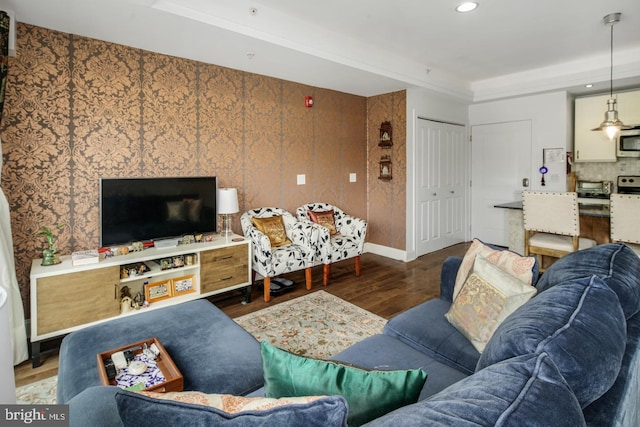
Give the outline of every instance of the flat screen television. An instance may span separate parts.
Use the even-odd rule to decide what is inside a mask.
[[[188,234],[217,232],[216,201],[217,181],[215,175],[206,177],[169,177],[147,178],[101,178],[100,185],[101,247],[114,246],[139,241],[147,241],[178,237]]]

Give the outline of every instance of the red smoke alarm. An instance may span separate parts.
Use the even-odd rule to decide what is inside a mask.
[[[314,102],[312,97],[310,96],[305,96],[304,101],[305,101],[305,105],[307,108],[311,108],[313,106],[313,102]]]

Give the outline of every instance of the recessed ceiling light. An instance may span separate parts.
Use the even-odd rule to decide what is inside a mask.
[[[592,88],[593,86],[593,84],[586,84],[585,87],[588,88]]]
[[[466,2],[461,4],[456,7],[456,11],[459,12],[464,13],[469,12],[474,10],[478,7],[478,3],[474,2]]]

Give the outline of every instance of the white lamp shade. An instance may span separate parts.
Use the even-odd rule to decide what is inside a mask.
[[[218,214],[231,214],[239,212],[239,207],[238,203],[237,190],[236,188],[219,188],[217,191],[217,210]]]

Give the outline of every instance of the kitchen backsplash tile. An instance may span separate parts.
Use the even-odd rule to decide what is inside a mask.
[[[582,180],[594,180],[598,181],[603,180],[611,180],[614,184],[614,191],[618,190],[615,187],[617,176],[622,175],[640,175],[640,159],[626,159],[611,163],[607,162],[600,163],[596,162],[592,163],[574,163],[573,168],[577,175],[577,179]]]

